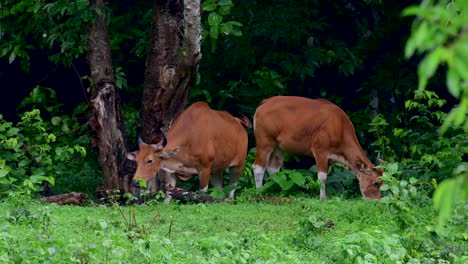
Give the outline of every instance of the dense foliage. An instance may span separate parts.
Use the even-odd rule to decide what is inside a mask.
[[[55,192],[81,191],[93,195],[102,178],[87,128],[89,87],[89,70],[85,60],[86,46],[86,24],[94,19],[90,1],[43,1],[22,0],[0,2],[0,82],[3,90],[0,99],[0,198],[3,202],[0,218],[5,223],[0,234],[0,260],[7,262],[42,262],[50,258],[81,263],[92,262],[209,262],[218,263],[266,261],[308,263],[312,260],[345,263],[463,263],[467,261],[466,204],[468,197],[468,141],[467,126],[468,66],[467,1],[397,1],[262,1],[206,0],[202,6],[202,59],[196,84],[191,91],[190,101],[207,101],[212,107],[252,116],[260,100],[279,94],[327,98],[342,107],[353,121],[360,142],[372,161],[379,162],[384,169],[383,199],[376,203],[351,200],[360,196],[356,178],[343,167],[336,164],[330,168],[327,189],[332,201],[322,202],[308,199],[318,196],[319,185],[312,160],[287,154],[284,170],[266,177],[266,185],[260,190],[254,188],[252,170],[256,147],[251,130],[247,163],[237,191],[240,205],[181,205],[161,206],[157,202],[139,207],[129,207],[129,215],[120,207],[84,208],[78,218],[75,209],[51,207],[35,204],[30,198],[51,184]],[[144,67],[150,32],[151,1],[123,1],[108,3],[108,22],[116,76],[129,142],[134,142],[141,98]],[[431,203],[434,193],[443,221],[436,223]],[[269,200],[274,195],[277,201],[293,203],[274,206],[260,202]],[[182,186],[196,191],[198,184],[195,178]],[[230,189],[210,191],[212,195],[221,197]],[[132,220],[132,210],[137,210],[138,217]]]

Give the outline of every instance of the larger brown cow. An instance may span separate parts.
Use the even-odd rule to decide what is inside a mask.
[[[140,140],[139,150],[128,154],[126,158],[137,161],[137,169],[134,176],[135,180],[141,179],[148,182],[161,169],[167,172],[166,185],[166,191],[176,186],[176,175],[183,180],[187,180],[195,175],[199,175],[200,191],[207,192],[209,181],[216,187],[222,188],[223,182],[223,170],[230,168],[230,183],[235,186],[243,169],[247,152],[248,137],[244,127],[250,127],[252,123],[246,118],[238,119],[226,112],[213,110],[205,102],[198,102],[193,104],[181,113],[169,130],[163,141],[157,144],[147,144]],[[171,198],[167,193],[165,202],[169,202]],[[235,190],[231,190],[229,197],[233,197]]]
[[[383,172],[374,168],[362,149],[357,139],[353,125],[351,121],[341,108],[330,102],[322,99],[312,99],[289,96],[276,96],[263,101],[256,111],[254,118],[254,128],[256,143],[256,157],[253,168],[257,188],[261,188],[265,169],[271,174],[279,170],[283,162],[283,152],[302,155],[313,156],[316,161],[318,177],[321,182],[320,195],[321,199],[326,199],[325,185],[328,171],[329,161],[342,163],[355,174],[359,181],[361,193],[364,198],[380,199],[381,195],[379,188],[381,184],[379,177]]]

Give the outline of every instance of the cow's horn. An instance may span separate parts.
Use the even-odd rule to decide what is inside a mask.
[[[167,139],[164,132],[163,133],[162,129],[160,129],[163,139],[162,138],[162,143],[161,147],[164,148],[167,144]]]

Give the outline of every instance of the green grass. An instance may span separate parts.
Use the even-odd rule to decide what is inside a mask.
[[[324,201],[309,199],[295,200],[290,203],[277,204],[248,202],[233,204],[228,203],[183,205],[174,203],[168,205],[156,203],[130,207],[94,206],[84,207],[45,205],[32,203],[18,208],[18,204],[7,202],[0,205],[1,224],[0,237],[0,263],[335,263],[339,262],[354,263],[361,259],[366,263],[396,263],[398,258],[415,263],[431,263],[424,260],[446,259],[457,262],[467,260],[466,222],[462,220],[466,214],[466,206],[461,214],[462,218],[452,231],[460,235],[449,239],[433,232],[429,227],[435,224],[436,215],[431,206],[414,209],[406,214],[417,219],[417,224],[402,229],[401,220],[384,205],[378,202],[358,200],[343,200],[337,198]],[[132,231],[128,231],[128,220],[135,214],[136,226]]]

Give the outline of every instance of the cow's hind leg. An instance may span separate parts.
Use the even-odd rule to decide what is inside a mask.
[[[319,178],[321,184],[320,189],[320,199],[326,199],[326,184],[328,168],[328,151],[323,151],[317,150],[312,152],[316,161],[317,171],[318,180]]]
[[[210,182],[212,186],[212,187],[221,189],[222,191],[223,189],[223,170],[219,170],[221,171],[213,171],[210,178]]]
[[[269,158],[267,170],[270,176],[271,175],[279,171],[281,167],[283,162],[284,154],[282,150],[277,147],[276,147],[272,153],[271,153]]]
[[[240,166],[236,166],[230,167],[230,185],[233,189],[229,192],[229,198],[234,198],[234,195],[239,178],[243,168],[243,164]]]
[[[199,175],[199,181],[200,187],[199,185],[200,191],[205,193],[208,191],[208,187],[210,179],[210,175],[211,171],[210,167],[201,169]]]
[[[269,159],[271,154],[275,148],[275,146],[274,145],[257,145],[256,150],[256,158],[253,165],[253,171],[255,179],[256,188],[261,188],[263,185],[263,181],[264,173],[267,167]],[[258,140],[257,143],[258,144]]]

